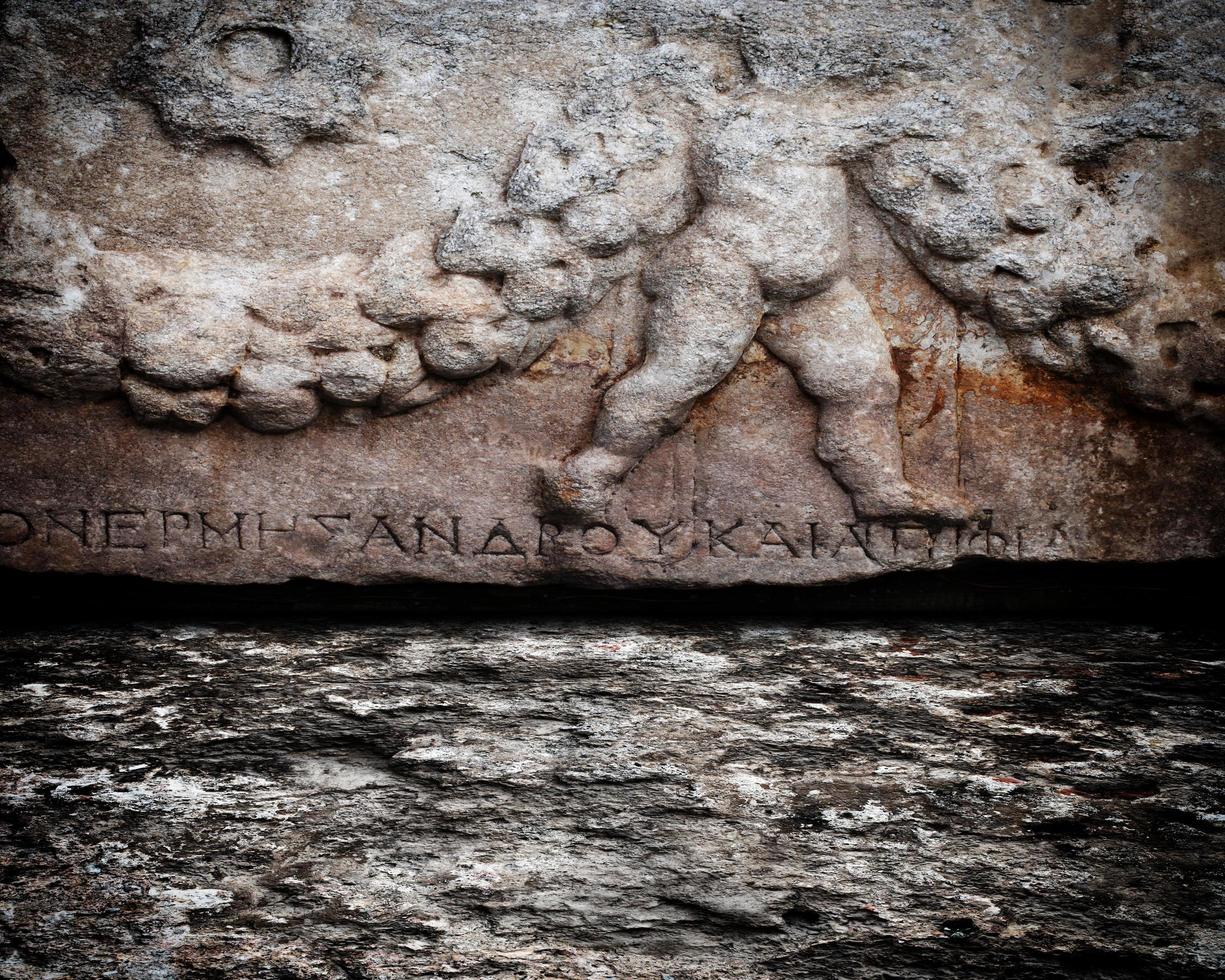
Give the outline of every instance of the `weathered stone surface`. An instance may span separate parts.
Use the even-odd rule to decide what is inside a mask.
[[[143,422],[184,425],[191,428],[204,426],[214,421],[225,407],[228,399],[227,388],[219,387],[181,391],[168,390],[141,380],[138,376],[132,375],[123,380],[122,387],[134,415]]]
[[[957,978],[965,977],[1210,978],[1225,970],[1223,655],[1219,638],[1179,630],[1062,623],[870,626],[522,623],[224,627],[209,624],[20,632],[0,640],[0,727],[5,745],[0,779],[0,972],[16,980],[59,977],[194,978],[618,977]]]
[[[86,569],[241,582],[296,577],[641,583],[818,582],[949,563],[968,553],[1005,558],[1160,559],[1225,553],[1225,175],[1221,174],[1223,21],[1215,3],[1008,0],[684,3],[388,4],[373,0],[217,0],[60,3],[11,0],[2,19],[0,334],[0,431],[15,451],[0,463],[0,562],[23,569]]]

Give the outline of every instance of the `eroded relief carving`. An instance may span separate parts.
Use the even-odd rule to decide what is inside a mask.
[[[373,56],[344,17],[344,5],[330,0],[210,0],[202,6],[174,2],[153,4],[140,21],[140,41],[118,67],[124,86],[148,100],[169,132],[190,144],[235,140],[246,144],[272,165],[285,159],[308,136],[340,141],[353,137],[369,118],[361,96],[376,74]]]
[[[947,34],[899,39],[894,56],[855,60],[853,38],[801,44],[762,14],[711,43],[682,39],[621,52],[566,83],[567,97],[558,109],[508,127],[520,143],[489,142],[480,163],[491,186],[426,222],[405,214],[399,233],[345,252],[250,260],[199,247],[99,249],[96,231],[41,199],[13,172],[2,186],[5,243],[0,372],[21,387],[55,398],[99,398],[122,393],[140,421],[199,429],[229,411],[251,429],[276,434],[306,427],[329,405],[360,418],[409,412],[484,374],[525,370],[621,286],[639,290],[641,356],[604,383],[585,444],[555,448],[539,475],[540,504],[546,511],[599,517],[633,468],[685,422],[695,403],[731,374],[755,340],[789,369],[818,414],[816,455],[849,496],[859,519],[958,524],[983,504],[940,481],[906,473],[897,416],[900,381],[890,340],[854,270],[864,248],[855,221],[880,221],[899,250],[966,322],[999,338],[1018,362],[1118,393],[1131,402],[1195,425],[1225,426],[1220,290],[1166,266],[1148,214],[1130,205],[1128,175],[1108,171],[1108,161],[1137,142],[1189,140],[1215,121],[1211,110],[1167,66],[1164,36],[1129,8],[1143,39],[1124,68],[1148,72],[1161,84],[1141,94],[1134,78],[1093,93],[1068,112],[977,106],[941,80]],[[138,16],[139,34],[114,67],[123,92],[149,106],[170,138],[191,154],[237,142],[259,157],[248,164],[274,172],[309,140],[369,142],[376,138],[380,75],[405,71],[359,4],[263,1],[151,5]],[[859,85],[849,101],[818,85]]]

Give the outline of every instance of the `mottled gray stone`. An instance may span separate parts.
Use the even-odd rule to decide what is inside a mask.
[[[4,756],[0,778],[0,971],[15,980],[68,977],[177,978],[627,977],[950,978],[961,977],[1209,978],[1225,970],[1221,641],[1183,630],[1076,624],[837,625],[520,623],[221,627],[209,623],[19,632],[0,641]]]
[[[139,18],[140,41],[120,65],[119,75],[124,85],[148,99],[167,128],[194,143],[241,139],[270,163],[282,161],[307,137],[345,139],[369,119],[361,94],[375,73],[370,57],[335,3],[282,0],[253,0],[249,4],[211,0],[201,3],[155,2]]]

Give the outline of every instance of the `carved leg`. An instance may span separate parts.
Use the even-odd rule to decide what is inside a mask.
[[[913,519],[951,523],[965,522],[969,508],[959,500],[912,486],[903,476],[901,440],[897,425],[898,382],[886,339],[860,291],[844,277],[820,295],[795,304],[785,315],[767,321],[758,335],[767,348],[792,369],[802,389],[817,401],[821,412],[817,454],[851,498],[857,515],[862,519]]]
[[[569,457],[556,475],[546,478],[545,491],[548,504],[563,510],[592,515],[602,513],[620,481],[660,440],[681,426],[696,400],[717,385],[733,369],[761,323],[762,298],[755,274],[749,267],[725,255],[697,233],[646,271],[643,284],[654,297],[646,328],[646,355],[641,365],[617,381],[604,395],[590,446]]]

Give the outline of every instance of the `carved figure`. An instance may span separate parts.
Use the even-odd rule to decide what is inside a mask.
[[[569,457],[544,485],[549,507],[589,514],[602,513],[621,480],[663,437],[681,427],[695,401],[725,378],[755,337],[788,365],[822,410],[818,454],[849,493],[861,517],[961,522],[969,509],[963,502],[912,486],[904,477],[896,413],[898,383],[886,340],[864,298],[844,274],[849,253],[846,176],[837,166],[812,162],[786,135],[734,123],[693,147],[680,126],[631,106],[627,97],[607,93],[604,100],[575,100],[569,119],[532,134],[508,182],[505,206],[464,211],[437,244],[438,265],[452,273],[502,277],[503,310],[474,327],[441,315],[427,322],[420,337],[427,367],[446,378],[466,377],[487,369],[513,349],[510,365],[530,363],[556,331],[559,315],[579,313],[597,303],[614,281],[642,268],[642,287],[651,299],[644,362],[606,391],[590,445]],[[428,319],[429,309],[373,313],[384,324]]]
[[[685,225],[697,200],[688,172],[684,133],[662,117],[624,111],[613,118],[587,117],[537,129],[529,138],[507,186],[506,201],[463,209],[432,250],[424,235],[407,236],[388,245],[372,265],[362,297],[362,309],[375,321],[390,327],[417,329],[417,360],[406,377],[425,387],[412,387],[393,397],[398,406],[437,396],[454,382],[481,374],[499,364],[513,370],[527,367],[547,348],[567,319],[592,309],[617,281],[639,272],[654,246]],[[444,381],[426,382],[427,372]]]
[[[887,343],[863,296],[844,274],[850,249],[846,177],[839,168],[796,158],[777,134],[731,127],[693,148],[693,166],[703,207],[690,224],[649,261],[642,284],[652,303],[646,329],[645,360],[605,393],[590,445],[569,457],[558,472],[547,477],[547,490],[556,505],[588,514],[602,512],[620,481],[663,437],[680,428],[696,400],[725,378],[755,337],[792,369],[802,389],[820,404],[821,422],[817,453],[852,498],[857,513],[864,518],[911,518],[953,522],[965,519],[967,507],[959,501],[913,487],[903,476],[901,442],[896,423],[898,384]]]
[[[446,230],[406,229],[374,255],[326,255],[287,269],[185,250],[151,255],[99,251],[75,218],[43,209],[15,177],[0,188],[5,250],[0,257],[0,373],[13,382],[48,396],[97,398],[122,393],[141,420],[198,428],[227,409],[259,432],[286,432],[312,423],[324,403],[387,415],[411,410],[490,370],[523,370],[546,350],[563,325],[588,313],[620,280],[638,282],[650,301],[643,360],[605,391],[591,438],[542,477],[549,506],[587,514],[601,513],[628,472],[685,419],[697,399],[723,381],[755,338],[790,369],[820,410],[817,454],[848,493],[860,518],[956,522],[965,519],[970,503],[905,479],[896,416],[898,382],[887,340],[846,269],[855,244],[848,231],[849,187],[857,182],[906,257],[964,314],[994,327],[1019,359],[1067,376],[1107,384],[1134,401],[1191,422],[1225,427],[1219,298],[1179,285],[1148,256],[1149,232],[1102,188],[1074,172],[1134,139],[1182,139],[1196,131],[1199,108],[1180,97],[1160,95],[1057,124],[1049,139],[999,120],[978,134],[965,110],[936,94],[906,103],[875,101],[874,115],[842,120],[780,95],[718,89],[701,67],[664,45],[645,62],[581,87],[563,116],[531,131],[499,198],[463,207]],[[128,88],[149,100],[170,132],[190,143],[240,139],[274,166],[307,138],[354,139],[366,114],[361,95],[376,75],[373,57],[327,1],[208,2],[156,6],[142,19],[143,34],[119,71]]]
[[[663,438],[681,426],[696,400],[723,380],[755,338],[787,365],[821,412],[817,453],[850,496],[860,518],[962,522],[969,503],[906,480],[896,416],[899,384],[886,339],[864,298],[845,273],[852,244],[848,235],[848,174],[861,182],[899,246],[941,292],[965,312],[991,322],[1021,359],[1081,379],[1106,375],[1135,398],[1159,406],[1157,392],[1192,417],[1211,418],[1220,410],[1196,385],[1172,385],[1170,356],[1155,362],[1142,334],[1154,326],[1137,318],[1129,336],[1116,318],[1152,288],[1153,271],[1141,260],[1145,230],[1038,150],[1021,130],[1001,148],[988,151],[963,128],[953,138],[946,113],[931,103],[897,107],[871,120],[831,126],[770,102],[717,121],[698,138],[636,110],[626,96],[604,91],[601,98],[579,98],[568,120],[532,134],[507,185],[506,205],[462,212],[436,248],[437,264],[453,273],[502,277],[509,315],[479,341],[451,325],[421,339],[436,348],[449,336],[467,351],[483,351],[464,368],[426,364],[442,376],[464,377],[493,365],[507,337],[525,336],[523,319],[539,321],[534,345],[515,340],[513,365],[526,364],[543,349],[563,314],[576,314],[596,303],[615,279],[641,267],[641,286],[651,300],[644,361],[605,391],[590,443],[543,477],[546,502],[556,509],[599,515],[627,473]]]

